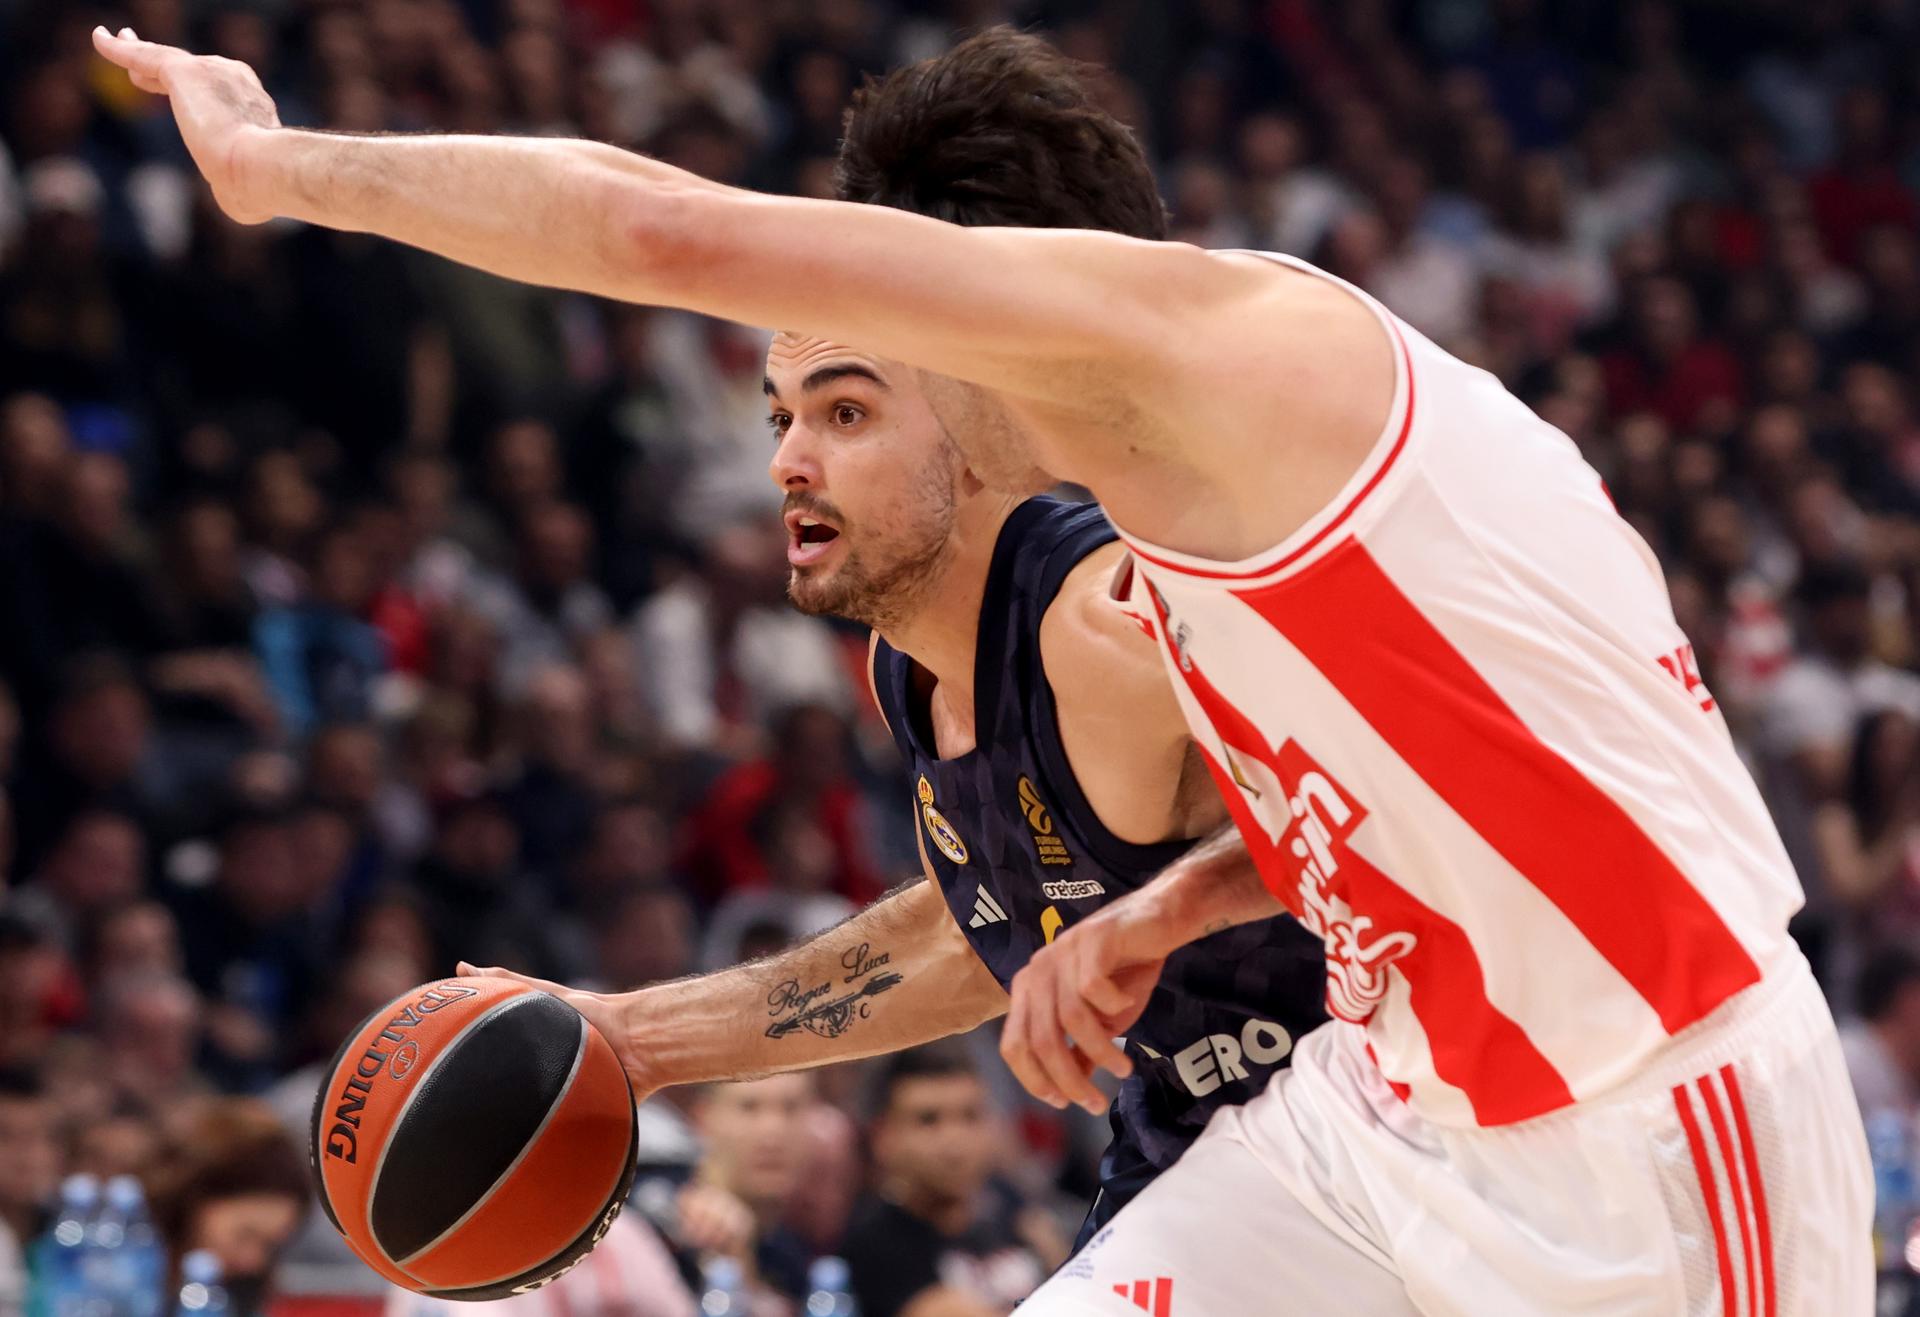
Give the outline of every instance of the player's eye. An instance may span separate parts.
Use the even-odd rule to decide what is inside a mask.
[[[784,435],[790,427],[792,422],[792,415],[782,412],[770,413],[766,420],[768,427],[777,435]]]
[[[843,403],[835,406],[833,410],[833,420],[835,424],[843,427],[854,425],[865,415],[859,408],[850,404]]]

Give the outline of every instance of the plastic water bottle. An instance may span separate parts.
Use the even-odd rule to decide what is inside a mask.
[[[182,1284],[176,1299],[173,1317],[227,1317],[228,1309],[227,1295],[221,1284],[221,1267],[217,1257],[207,1250],[196,1250],[186,1254],[181,1261]]]
[[[1911,1131],[1905,1116],[1895,1110],[1872,1111],[1865,1124],[1875,1186],[1875,1235],[1880,1271],[1887,1272],[1905,1269],[1903,1254],[1917,1207]]]
[[[93,1228],[102,1250],[92,1261],[100,1276],[95,1294],[105,1301],[113,1317],[161,1317],[166,1258],[148,1214],[140,1185],[134,1177],[124,1175],[111,1178],[105,1186],[105,1204]]]
[[[86,1266],[88,1251],[88,1228],[99,1204],[99,1182],[90,1175],[78,1174],[67,1177],[60,1186],[58,1211],[52,1227],[33,1245],[31,1262],[33,1281],[29,1309],[34,1317],[89,1317]]]
[[[722,1255],[713,1255],[704,1260],[701,1267],[702,1289],[700,1308],[703,1317],[743,1317],[750,1312],[750,1300],[742,1267],[738,1260]]]
[[[808,1317],[858,1317],[858,1308],[850,1290],[850,1270],[846,1260],[833,1256],[824,1256],[815,1260],[809,1268],[806,1310]]]

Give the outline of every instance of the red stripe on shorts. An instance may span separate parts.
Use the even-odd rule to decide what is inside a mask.
[[[1748,1185],[1752,1193],[1764,1303],[1759,1317],[1772,1317],[1776,1311],[1776,1292],[1769,1219],[1764,1184],[1758,1162],[1757,1150],[1733,1064],[1729,1063],[1719,1071],[1726,1089],[1735,1127],[1739,1135]]]
[[[1677,1112],[1685,1133],[1701,1186],[1703,1198],[1714,1235],[1720,1278],[1723,1317],[1736,1317],[1736,1291],[1727,1237],[1720,1209],[1719,1192],[1708,1153],[1697,1119],[1692,1110],[1686,1087],[1682,1085],[1672,1090]]]
[[[1300,575],[1269,585],[1233,593],[1278,629],[1457,814],[1555,905],[1658,1014],[1668,1032],[1675,1034],[1760,977],[1758,967],[1705,898],[1619,805],[1540,739],[1392,580],[1360,542],[1348,540]]]
[[[1728,1123],[1712,1085],[1710,1076],[1703,1076],[1694,1082],[1703,1100],[1714,1134],[1731,1193],[1734,1215],[1739,1228],[1749,1312],[1758,1314],[1758,1280],[1755,1266],[1753,1237],[1749,1230],[1746,1194],[1742,1186],[1743,1172],[1734,1155],[1733,1142]]]

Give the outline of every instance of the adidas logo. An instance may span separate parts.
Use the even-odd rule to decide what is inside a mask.
[[[1112,1286],[1114,1293],[1124,1298],[1130,1298],[1134,1306],[1154,1317],[1170,1317],[1173,1280],[1167,1277],[1159,1277],[1151,1280],[1141,1279],[1128,1283],[1117,1283]]]
[[[976,929],[1007,920],[1008,916],[985,887],[981,886],[977,890],[974,913],[968,927]]]

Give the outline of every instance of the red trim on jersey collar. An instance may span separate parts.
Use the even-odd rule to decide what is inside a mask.
[[[1388,314],[1381,317],[1392,332],[1403,363],[1406,391],[1404,418],[1393,444],[1370,478],[1339,511],[1305,542],[1275,561],[1248,569],[1226,570],[1205,568],[1173,562],[1145,549],[1129,536],[1127,545],[1135,555],[1161,568],[1193,577],[1218,580],[1243,580],[1266,575],[1289,566],[1316,547],[1353,514],[1365,499],[1382,481],[1406,445],[1414,417],[1415,383],[1410,354],[1397,325]]]

